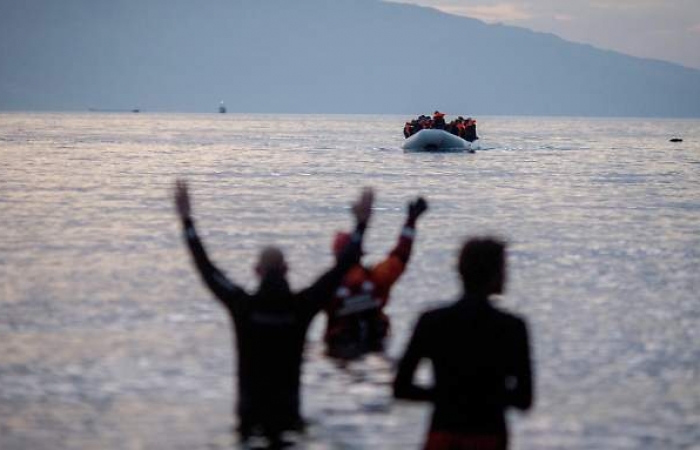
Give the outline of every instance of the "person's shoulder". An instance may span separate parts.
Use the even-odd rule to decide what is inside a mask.
[[[232,301],[232,305],[239,307],[238,310],[242,307],[246,307],[253,303],[258,293],[251,293],[246,291],[243,287],[237,286],[235,290],[231,292],[229,297]]]
[[[517,313],[499,308],[494,307],[493,311],[500,321],[511,327],[527,328],[527,321],[525,317]]]
[[[448,305],[439,306],[429,309],[425,311],[420,315],[419,322],[426,323],[431,323],[440,322],[453,315],[454,304],[446,304]]]

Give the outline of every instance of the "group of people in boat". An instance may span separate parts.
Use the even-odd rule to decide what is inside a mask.
[[[405,219],[396,243],[386,257],[377,264],[369,265],[361,262],[363,238],[373,211],[374,192],[366,188],[350,209],[354,218],[354,231],[335,234],[332,247],[336,262],[306,289],[292,291],[287,280],[287,265],[281,249],[269,245],[260,252],[254,268],[260,284],[255,292],[249,293],[226,276],[210,259],[195,227],[187,184],[179,179],[175,190],[175,205],[194,264],[202,279],[227,312],[235,332],[238,398],[235,410],[241,439],[244,443],[257,436],[266,441],[270,450],[287,446],[284,436],[287,431],[304,431],[305,423],[300,413],[301,370],[307,331],[315,315],[324,310],[328,320],[325,334],[326,354],[337,361],[349,361],[371,352],[381,351],[390,329],[390,321],[385,311],[391,290],[406,268],[410,258],[418,220],[428,209],[428,202],[420,196],[408,202]],[[504,412],[509,406],[527,410],[532,402],[531,366],[526,321],[492,305],[490,297],[503,292],[506,275],[506,244],[495,238],[479,236],[463,243],[456,267],[463,282],[463,295],[451,305],[427,311],[421,315],[403,357],[398,365],[393,388],[395,398],[432,402],[435,407],[425,448],[432,450],[460,449],[505,450],[508,444]],[[415,382],[418,364],[423,359],[431,361],[436,375],[433,388]]]
[[[425,115],[421,115],[414,119],[405,123],[403,132],[406,139],[424,129],[441,129],[460,137],[470,142],[474,142],[475,140],[479,139],[476,130],[476,120],[470,117],[466,118],[460,116],[450,122],[446,122],[445,118],[445,114],[437,110],[431,116]]]

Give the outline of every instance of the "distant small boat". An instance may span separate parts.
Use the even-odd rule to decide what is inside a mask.
[[[223,114],[224,113],[228,112],[227,111],[226,107],[223,101],[221,101],[218,110],[218,112]]]
[[[670,142],[683,142],[683,139],[679,138],[674,138],[670,139]]]
[[[463,152],[474,153],[479,147],[479,141],[470,142],[460,137],[441,129],[423,129],[407,138],[402,147],[406,152]]]

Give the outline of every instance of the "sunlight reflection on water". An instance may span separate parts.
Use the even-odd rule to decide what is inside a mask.
[[[348,203],[364,184],[378,188],[378,205],[366,245],[368,261],[377,261],[391,247],[402,222],[405,202],[418,193],[431,200],[430,212],[422,221],[411,265],[395,289],[389,312],[394,326],[387,357],[398,358],[419,311],[454,297],[459,290],[453,270],[456,246],[465,235],[491,231],[511,241],[511,281],[502,305],[526,315],[532,328],[537,376],[537,405],[529,416],[512,415],[513,449],[688,448],[700,441],[697,425],[700,408],[700,321],[697,294],[700,284],[700,121],[657,121],[654,128],[638,120],[518,118],[481,118],[479,131],[490,150],[471,155],[404,154],[400,149],[402,116],[287,116],[112,114],[4,114],[0,116],[0,214],[3,219],[0,268],[0,448],[35,448],[231,448],[232,362],[229,323],[191,268],[171,206],[171,184],[178,175],[190,179],[197,222],[215,262],[248,289],[254,286],[251,265],[260,246],[273,242],[282,246],[290,260],[292,286],[302,287],[331,263],[329,247],[333,231],[350,226]],[[391,361],[374,357],[343,371],[322,357],[319,342],[323,318],[312,324],[304,381],[304,410],[314,424],[303,448],[417,448],[422,440],[428,408],[390,401],[388,385],[392,374]],[[683,145],[669,144],[669,136],[683,135]]]

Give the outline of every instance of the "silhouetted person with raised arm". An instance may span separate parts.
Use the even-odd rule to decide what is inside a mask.
[[[523,319],[494,307],[489,296],[503,292],[506,275],[506,245],[501,241],[487,237],[471,239],[464,244],[459,257],[458,269],[463,280],[464,294],[455,304],[426,312],[421,315],[405,353],[400,362],[394,384],[394,394],[396,398],[433,402],[434,408],[430,428],[425,446],[425,450],[502,450],[508,448],[508,436],[504,413],[509,406],[524,410],[529,409],[533,401],[530,353],[527,326]],[[432,387],[419,386],[412,381],[419,362],[425,358],[432,363],[434,382]]]
[[[342,283],[335,292],[332,300],[325,307],[327,323],[324,339],[326,343],[326,354],[332,357],[347,360],[359,357],[369,352],[383,351],[385,337],[389,334],[390,322],[384,310],[388,303],[391,289],[406,269],[411,253],[418,219],[428,208],[427,202],[421,196],[408,203],[406,218],[395,246],[383,260],[374,265],[364,265],[359,262],[352,267],[345,276]],[[341,251],[350,239],[350,233],[338,232],[334,240],[333,249],[336,258],[341,257]]]
[[[291,291],[286,279],[287,266],[281,251],[274,247],[267,247],[261,251],[255,270],[260,282],[258,290],[251,295],[231,281],[210,261],[196,232],[192,217],[186,182],[178,180],[175,193],[176,208],[182,222],[185,238],[196,266],[204,281],[228,312],[234,324],[238,366],[238,404],[239,432],[244,442],[253,435],[261,434],[267,438],[272,449],[281,446],[281,434],[286,431],[303,431],[303,421],[300,415],[300,380],[303,348],[308,327],[314,316],[332,296],[348,269],[359,260],[363,235],[371,214],[373,195],[371,190],[365,189],[357,202],[353,204],[352,211],[356,221],[356,227],[336,264],[309,287],[296,293]]]

